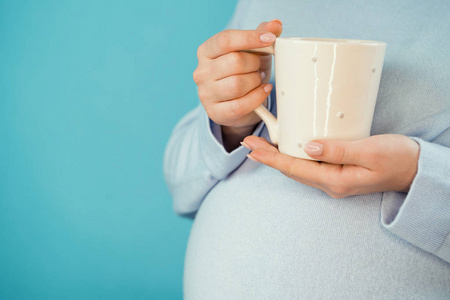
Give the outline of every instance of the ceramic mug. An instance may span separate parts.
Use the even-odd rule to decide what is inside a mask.
[[[313,160],[303,150],[304,146],[312,139],[329,139],[354,140],[369,137],[385,53],[386,43],[373,41],[341,39],[304,38],[277,38],[274,44],[268,47],[248,50],[252,52],[267,53],[274,55],[277,105],[277,119],[262,104],[255,111],[266,124],[272,143],[277,144],[280,152],[296,157]]]

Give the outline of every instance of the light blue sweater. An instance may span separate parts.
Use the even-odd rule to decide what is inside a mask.
[[[395,192],[377,193],[334,199],[321,191],[290,179],[275,170],[245,158],[249,150],[240,147],[228,154],[222,145],[220,127],[209,120],[202,106],[197,107],[183,118],[174,130],[167,147],[164,164],[165,177],[173,198],[175,211],[181,215],[195,217],[186,255],[184,283],[185,299],[450,299],[450,35],[450,1],[299,1],[240,1],[229,28],[254,29],[262,21],[278,18],[284,22],[283,36],[367,39],[387,42],[386,56],[371,134],[396,133],[413,137],[420,145],[418,172],[408,193]],[[254,134],[269,139],[266,127],[260,122]],[[273,91],[271,97],[271,111],[276,114],[276,99]]]

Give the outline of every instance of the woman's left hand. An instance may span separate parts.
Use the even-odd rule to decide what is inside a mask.
[[[307,154],[318,161],[313,161],[296,158],[280,153],[278,149],[261,137],[249,136],[244,139],[243,145],[253,151],[247,157],[278,170],[287,176],[297,181],[322,190],[334,198],[341,198],[354,195],[390,191],[397,191],[408,192],[417,171],[419,152],[419,145],[409,137],[395,134],[387,134],[385,135],[376,135],[365,139],[354,141],[322,140],[314,140],[307,144],[304,149]]]

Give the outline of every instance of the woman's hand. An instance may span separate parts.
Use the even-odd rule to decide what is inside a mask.
[[[251,134],[260,118],[252,111],[265,101],[272,88],[272,84],[267,84],[270,78],[272,57],[268,55],[261,55],[240,51],[255,48],[267,47],[272,44],[282,31],[282,23],[277,20],[261,23],[256,30],[225,30],[215,35],[198,47],[198,66],[192,75],[198,87],[199,98],[209,117],[218,124],[222,125],[223,133],[236,136],[234,143],[237,147],[244,136]]]
[[[388,134],[373,136],[365,139],[354,141],[320,140],[313,140],[305,146],[305,152],[311,157],[320,161],[311,161],[292,157],[281,153],[263,138],[252,136],[245,138],[242,144],[253,151],[247,156],[255,161],[260,162],[278,170],[287,176],[299,182],[321,189],[334,198],[341,198],[354,195],[390,191],[397,191],[408,192],[410,187],[417,172],[419,153],[419,145],[413,140],[403,135]]]

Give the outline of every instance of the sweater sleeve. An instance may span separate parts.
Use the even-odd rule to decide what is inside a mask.
[[[215,124],[208,116],[203,107],[200,105],[186,115],[177,125],[174,129],[167,145],[164,158],[164,173],[166,182],[173,199],[173,207],[175,212],[179,215],[192,218],[194,217],[203,200],[208,193],[219,181],[224,179],[244,162],[249,150],[241,146],[237,148],[230,153],[225,150],[222,143],[221,130],[220,125]],[[259,135],[265,123],[260,122],[253,133],[253,135]]]
[[[243,163],[249,150],[241,146],[230,153],[227,152],[223,146],[221,127],[210,119],[201,104],[185,116],[176,126],[173,131],[166,147],[163,170],[166,182],[173,199],[173,209],[178,215],[193,218],[206,195],[218,182],[226,177]],[[226,27],[228,29],[242,29],[241,21],[249,9],[250,1],[238,1],[233,15]],[[259,135],[265,123],[260,122],[252,135]],[[269,95],[268,104],[270,110],[271,104],[271,99]]]
[[[416,246],[437,256],[450,263],[450,109],[437,115],[423,120],[410,130],[410,135],[420,146],[420,151],[418,163],[418,171],[408,193],[392,192],[384,192],[381,210],[381,220],[384,227],[400,237]]]

